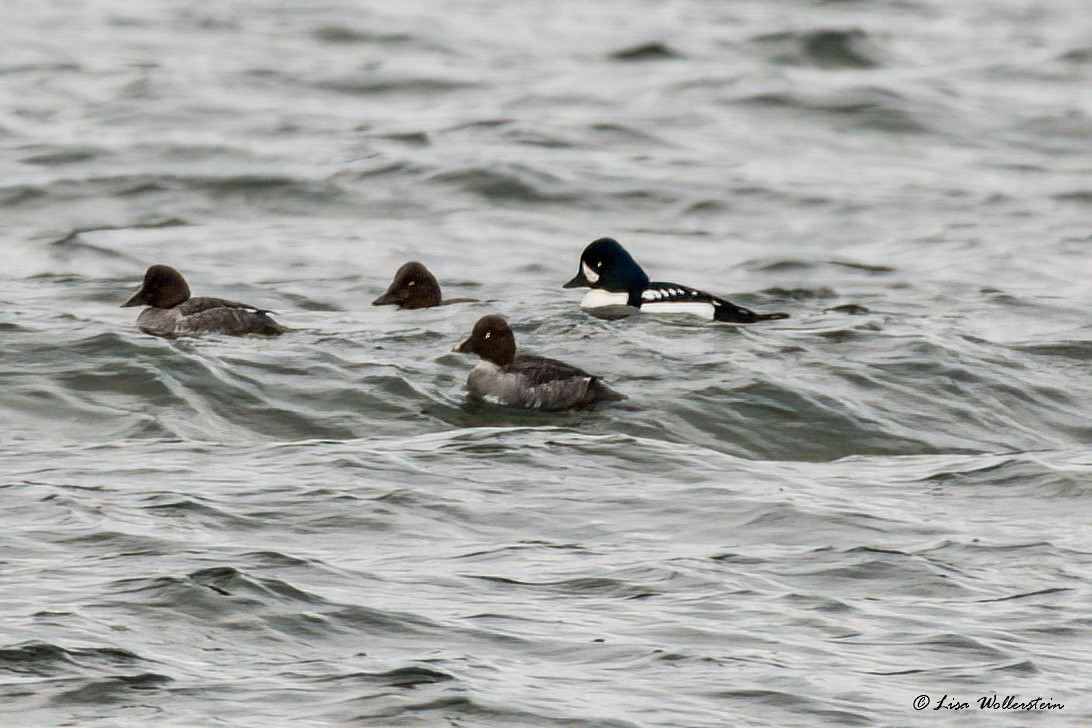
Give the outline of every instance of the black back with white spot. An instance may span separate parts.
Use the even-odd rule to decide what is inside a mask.
[[[740,323],[753,323],[757,321],[782,319],[788,318],[788,314],[781,313],[761,314],[740,306],[720,297],[683,285],[665,282],[650,282],[640,294],[640,305],[652,303],[707,303],[713,306],[714,320],[723,322]]]

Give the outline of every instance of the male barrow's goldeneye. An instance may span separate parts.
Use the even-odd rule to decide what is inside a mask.
[[[268,316],[269,312],[242,303],[207,297],[191,298],[189,287],[183,277],[177,270],[165,265],[153,265],[147,269],[141,289],[125,302],[121,307],[148,306],[138,315],[137,326],[146,333],[169,338],[207,334],[245,335],[249,334],[278,335],[287,331]]]
[[[442,300],[440,287],[436,278],[423,264],[413,261],[404,264],[396,271],[393,281],[385,292],[373,301],[373,305],[396,305],[402,309],[418,309],[456,303],[474,302],[474,299],[460,299]]]
[[[736,305],[722,298],[682,285],[664,282],[651,282],[644,271],[618,242],[610,238],[601,238],[587,245],[581,256],[579,271],[573,279],[564,284],[564,288],[587,287],[591,289],[585,296],[581,304],[582,308],[591,310],[627,307],[650,313],[671,314],[689,314],[720,322],[748,323],[789,318],[788,313],[759,313]]]
[[[482,359],[469,374],[467,388],[471,397],[503,405],[544,410],[559,410],[582,407],[602,401],[626,399],[623,395],[612,390],[598,378],[578,368],[550,358],[517,353],[513,333],[503,316],[488,315],[478,319],[468,340],[453,347],[453,351],[477,354]]]

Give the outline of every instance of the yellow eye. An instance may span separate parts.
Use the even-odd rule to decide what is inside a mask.
[[[596,267],[599,268],[601,268],[603,263],[601,262],[603,261],[600,261],[596,263]]]

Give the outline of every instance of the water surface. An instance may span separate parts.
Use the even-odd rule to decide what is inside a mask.
[[[1092,482],[1092,175],[1092,19],[1082,2],[714,2],[710,0],[446,4],[437,2],[157,3],[127,1],[20,5],[0,25],[0,423],[0,626],[0,713],[8,725],[732,726],[745,725],[1078,724],[1089,720]],[[521,346],[601,374],[630,399],[592,412],[518,413],[466,402],[463,385],[472,361],[450,351],[481,314],[509,316]],[[719,292],[744,306],[792,313],[787,321],[745,328],[645,318],[592,319],[560,285],[575,273],[581,247],[602,234],[618,237],[653,276]],[[279,338],[160,340],[140,334],[124,302],[151,262],[179,267],[194,291],[269,307],[294,332]],[[463,304],[412,313],[368,305],[408,259],[422,260]],[[1065,704],[1060,710],[979,715],[977,698],[998,694]],[[970,700],[967,711],[914,711],[915,697]]]

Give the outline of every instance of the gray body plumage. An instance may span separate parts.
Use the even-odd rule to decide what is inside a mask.
[[[469,374],[467,384],[469,394],[475,398],[508,406],[548,410],[560,410],[588,405],[602,401],[624,399],[624,396],[607,387],[599,378],[562,362],[544,357],[529,355],[519,355],[508,364],[501,366],[485,360],[480,361]]]
[[[138,316],[137,325],[144,332],[155,336],[176,337],[204,334],[221,334],[238,336],[251,334],[274,335],[284,333],[285,329],[278,324],[265,312],[248,305],[216,298],[191,298],[171,308],[146,307]]]

